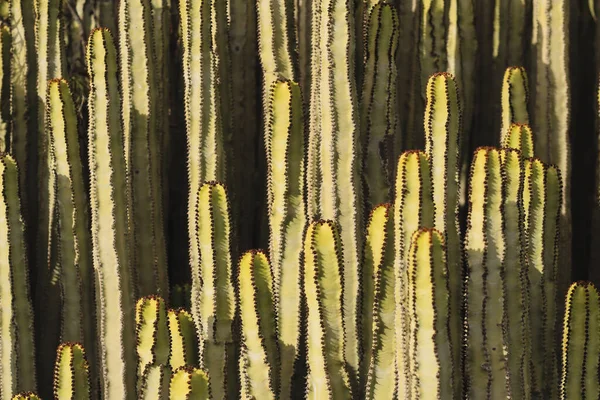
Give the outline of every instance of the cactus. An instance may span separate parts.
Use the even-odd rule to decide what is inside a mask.
[[[171,378],[171,371],[169,367],[159,364],[148,365],[143,376],[143,383],[141,389],[141,394],[140,398],[144,400],[167,400],[169,393],[169,386]]]
[[[91,395],[90,384],[89,367],[83,346],[77,343],[65,342],[60,345],[57,350],[57,357],[54,372],[54,398],[60,400],[89,400]]]
[[[2,343],[0,355],[0,398],[9,399],[18,392],[36,389],[36,381],[33,332],[33,319],[29,289],[29,268],[27,256],[25,237],[25,228],[19,198],[19,174],[15,160],[10,155],[0,155],[0,224],[0,293],[2,293],[0,309],[2,310],[0,324]]]
[[[362,147],[367,150],[363,156],[363,166],[362,176],[365,195],[365,201],[367,209],[389,200],[390,182],[393,171],[389,164],[393,162],[393,144],[394,136],[397,130],[396,107],[396,67],[395,60],[398,44],[398,20],[395,8],[388,4],[380,3],[372,7],[368,20],[367,41],[364,79],[362,89],[360,116]]]
[[[600,388],[597,371],[600,365],[600,342],[598,334],[600,330],[600,296],[595,286],[589,282],[575,282],[570,287],[567,294],[563,328],[562,351],[562,377],[560,383],[560,399],[565,400],[587,398],[596,398],[600,396]]]
[[[209,379],[205,372],[199,369],[188,367],[183,367],[173,372],[171,379],[169,393],[169,399],[173,400],[185,398],[190,399],[207,400],[213,397],[208,395],[212,393],[212,385],[209,392]]]
[[[508,67],[505,72],[502,87],[502,95],[501,99],[502,107],[502,117],[501,138],[502,144],[508,140],[507,137],[512,131],[512,124],[529,124],[528,102],[529,100],[529,88],[527,74],[523,67]],[[528,156],[524,154],[525,157],[532,157],[533,155]]]
[[[342,274],[343,262],[341,246],[338,229],[332,221],[320,220],[309,225],[304,242],[304,295],[306,299],[307,311],[307,358],[309,369],[306,385],[307,399],[333,398],[340,399],[352,399],[352,392],[350,378],[346,365],[346,326],[343,319]]]
[[[175,308],[180,307],[189,310],[191,307],[191,301],[190,296],[191,290],[191,286],[188,282],[183,284],[173,286],[170,291],[170,305]]]
[[[10,99],[11,83],[11,32],[9,28],[1,25],[0,30],[0,115],[0,152],[5,152],[9,151],[10,139],[10,119],[11,97]]]
[[[150,365],[157,364],[165,364],[169,361],[170,345],[169,331],[167,323],[167,312],[165,303],[162,298],[155,296],[148,296],[139,299],[136,304],[136,331],[137,341],[136,350],[138,358],[137,375],[138,373],[138,388],[141,388],[144,380],[145,371]]]
[[[501,142],[503,147],[511,148],[519,150],[524,158],[530,158],[534,156],[533,133],[530,127],[525,124],[511,124],[507,131],[504,135]]]
[[[116,50],[110,32],[104,28],[92,31],[87,49],[88,71],[90,78],[88,149],[90,179],[91,227],[93,263],[97,286],[96,297],[99,338],[99,348],[103,393],[106,398],[135,399],[135,332],[133,319],[124,317],[133,313],[134,307],[128,224],[128,182],[120,115],[120,95],[118,90]]]
[[[15,395],[12,399],[13,400],[41,400],[41,398],[32,392],[26,392]]]
[[[197,365],[198,351],[198,345],[196,335],[196,330],[192,316],[188,311],[182,309],[168,310],[168,320],[171,344],[171,351],[169,357],[169,365],[173,371],[180,367],[187,365]]]
[[[305,185],[304,166],[304,129],[302,119],[302,101],[299,86],[291,81],[276,81],[271,88],[270,124],[268,128],[267,151],[269,161],[268,168],[269,217],[270,238],[269,251],[273,274],[276,313],[278,321],[278,339],[280,343],[281,355],[280,376],[281,388],[279,397],[285,399],[291,395],[291,384],[295,361],[297,357],[300,334],[300,258],[302,247],[302,240],[306,226],[306,208],[304,198]]]
[[[407,286],[408,278],[408,257],[412,235],[421,227],[433,226],[434,216],[430,165],[429,160],[424,152],[416,151],[402,153],[398,161],[396,177],[394,211],[395,290],[396,312],[395,319],[397,376],[399,395],[405,398],[412,398],[411,381],[412,372],[409,360],[410,324],[407,298],[408,290]]]
[[[119,38],[122,102],[122,115],[126,165],[131,187],[132,205],[132,233],[134,246],[132,256],[136,268],[140,295],[156,294],[162,296],[168,296],[168,283],[166,265],[166,244],[164,236],[163,213],[162,207],[163,197],[160,187],[162,171],[161,163],[159,125],[156,76],[154,55],[151,34],[151,20],[149,0],[131,0],[119,2]]]
[[[211,397],[217,399],[225,398],[235,382],[226,378],[231,374],[236,374],[232,367],[233,345],[232,325],[236,308],[232,278],[232,261],[230,235],[230,213],[226,190],[223,185],[215,182],[207,182],[201,187],[197,196],[198,201],[196,218],[198,230],[195,236],[198,240],[198,244],[200,265],[192,269],[192,313],[198,332],[201,367],[205,367],[210,379]]]
[[[365,398],[372,399],[392,399],[396,388],[396,346],[394,329],[395,325],[395,308],[396,304],[395,295],[393,216],[393,207],[389,204],[382,204],[372,211],[367,229],[367,234],[364,251],[362,277],[362,322],[361,327],[363,334],[361,346],[363,357],[361,369],[361,388],[365,387]]]
[[[551,383],[557,380],[556,340],[557,324],[557,291],[559,220],[561,209],[562,181],[561,174],[557,167],[545,164],[538,159],[527,159],[525,163],[524,204],[527,241],[527,264],[530,289],[530,301],[531,315],[540,317],[531,318],[531,337],[536,339],[532,342],[532,363],[535,369],[532,383],[545,399],[556,395],[556,386]]]
[[[279,350],[276,338],[277,334],[277,322],[274,306],[273,279],[271,275],[271,267],[265,253],[258,251],[251,251],[244,254],[240,260],[238,268],[237,287],[241,320],[241,336],[243,357],[245,361],[240,367],[240,381],[247,398],[274,399],[279,387],[277,372],[279,364]]]

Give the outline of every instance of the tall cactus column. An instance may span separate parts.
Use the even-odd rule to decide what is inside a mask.
[[[88,68],[91,81],[89,104],[88,156],[89,155],[92,250],[97,289],[96,296],[100,360],[103,398],[136,399],[135,382],[135,341],[133,281],[131,269],[128,222],[128,207],[129,189],[120,114],[120,96],[117,78],[117,54],[111,34],[107,29],[98,29],[91,34],[87,50]]]

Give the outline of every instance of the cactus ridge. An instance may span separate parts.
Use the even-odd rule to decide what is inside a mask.
[[[174,370],[185,365],[196,365],[198,353],[198,339],[196,335],[196,328],[191,313],[184,309],[180,308],[168,310],[168,321],[170,337],[170,346],[171,352],[169,356],[169,366]]]
[[[54,371],[54,377],[53,394],[56,399],[89,399],[91,395],[89,366],[84,348],[81,343],[71,342],[63,342],[58,346],[56,361]],[[63,365],[65,358],[67,361],[67,365]]]

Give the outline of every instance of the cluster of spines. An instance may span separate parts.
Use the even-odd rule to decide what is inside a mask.
[[[269,251],[273,274],[276,314],[280,345],[282,350],[280,371],[280,396],[287,399],[291,394],[291,386],[295,360],[297,359],[300,334],[300,301],[301,293],[300,280],[302,241],[307,222],[304,194],[305,189],[304,162],[305,157],[304,144],[304,130],[301,95],[299,86],[293,82],[285,80],[277,80],[271,88],[270,111],[270,123],[267,129],[268,181],[270,242]]]
[[[83,346],[79,343],[65,342],[58,347],[55,367],[54,372],[54,398],[60,400],[85,400],[90,399],[91,394],[90,385],[90,373],[85,351]]]
[[[564,315],[562,346],[562,376],[560,382],[560,400],[583,399],[594,399],[600,397],[600,387],[598,377],[598,370],[600,366],[600,296],[596,287],[591,282],[575,282],[570,287],[566,296],[565,317]]]
[[[393,163],[394,137],[397,130],[396,105],[396,79],[397,75],[395,62],[398,44],[399,25],[396,10],[391,4],[378,3],[370,9],[368,24],[365,28],[366,38],[366,48],[360,117],[362,147],[366,150],[362,156],[362,171],[363,187],[365,194],[365,202],[367,209],[384,202],[389,198],[390,185],[393,169],[388,168]]]

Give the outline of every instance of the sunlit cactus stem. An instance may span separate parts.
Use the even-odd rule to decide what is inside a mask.
[[[600,397],[600,386],[598,376],[598,369],[600,365],[600,337],[598,333],[600,329],[600,296],[595,286],[589,282],[575,282],[570,287],[567,294],[563,327],[562,348],[562,376],[560,382],[560,400],[593,399]]]
[[[306,383],[307,399],[313,400],[325,398],[352,399],[351,385],[345,358],[347,342],[344,337],[345,327],[342,315],[342,270],[343,266],[342,251],[337,226],[331,221],[320,220],[310,224],[304,240],[304,292],[307,308],[307,349],[308,375]]]
[[[281,379],[279,398],[286,399],[291,395],[291,385],[295,362],[297,357],[300,334],[300,300],[301,296],[300,277],[300,259],[303,235],[307,224],[306,207],[304,199],[305,185],[305,161],[304,130],[301,93],[298,85],[292,81],[277,80],[271,88],[270,103],[270,121],[267,131],[268,176],[267,180],[269,199],[269,224],[270,232],[269,251],[273,274],[276,314],[278,321],[278,338],[281,350],[280,381]]]
[[[171,344],[171,348],[169,358],[169,364],[172,370],[187,365],[198,365],[198,339],[196,336],[196,330],[192,316],[187,310],[182,309],[168,310],[168,320]]]
[[[5,152],[9,151],[10,137],[10,127],[11,115],[10,117],[11,101],[10,95],[11,89],[11,30],[7,27],[3,25],[0,29],[0,152]]]
[[[91,226],[93,263],[96,280],[97,325],[103,397],[109,398],[136,399],[135,384],[135,328],[133,315],[134,305],[134,282],[132,278],[128,218],[129,189],[121,123],[120,93],[117,78],[117,55],[112,36],[107,29],[96,29],[90,36],[87,49],[88,71],[90,78],[88,149],[90,180]],[[128,319],[123,315],[132,315]]]
[[[197,196],[198,202],[196,209],[198,247],[200,264],[192,267],[192,313],[198,331],[200,363],[206,370],[210,379],[211,397],[215,399],[225,399],[235,387],[236,381],[227,377],[236,375],[237,362],[233,358],[233,323],[236,307],[232,275],[231,235],[230,210],[226,190],[222,184],[215,182],[207,182],[201,187]]]
[[[33,318],[29,288],[29,269],[26,246],[25,229],[19,197],[19,174],[17,166],[12,156],[1,154],[0,159],[0,294],[0,307],[2,311],[0,321],[0,396],[2,400],[9,399],[16,393],[29,390],[36,390],[36,381],[33,332]]]
[[[505,72],[502,87],[502,94],[501,98],[502,108],[502,115],[501,140],[504,144],[512,124],[529,124],[528,101],[529,103],[529,89],[527,73],[523,67],[508,67]],[[526,157],[532,157],[533,155],[529,156],[523,155]]]
[[[142,386],[140,392],[140,400],[169,400],[169,386],[171,378],[171,370],[169,367],[162,364],[154,364],[147,367],[142,378]]]
[[[534,146],[533,133],[530,127],[525,124],[511,124],[506,132],[504,132],[501,141],[501,145],[504,147],[519,150],[523,158],[529,158],[534,157]]]
[[[190,367],[182,367],[173,372],[171,379],[169,390],[169,400],[188,399],[207,400],[212,397],[212,387],[209,388],[209,380],[207,374],[203,371],[199,369]]]
[[[42,400],[39,396],[32,392],[24,392],[18,394],[13,397],[12,396],[12,400]]]
[[[409,327],[411,323],[407,300],[408,288],[408,257],[412,235],[420,228],[433,226],[434,216],[430,163],[426,153],[419,151],[411,151],[403,153],[398,159],[395,186],[394,217],[394,241],[395,263],[394,268],[396,313],[395,311],[396,357],[398,388],[399,396],[409,399],[412,395],[411,379],[412,375],[409,353],[410,332]]]
[[[360,120],[362,147],[367,150],[362,154],[364,166],[362,171],[363,187],[365,194],[365,203],[368,209],[387,201],[390,197],[391,180],[394,172],[394,148],[393,141],[401,138],[393,138],[397,131],[396,102],[396,54],[398,43],[398,20],[395,8],[388,4],[378,3],[370,9],[366,34],[366,53],[360,110]]]
[[[61,344],[57,350],[57,355],[54,373],[54,398],[60,400],[87,400],[91,398],[90,379],[90,374],[89,367],[84,349],[82,345],[77,343],[66,342]]]
[[[140,391],[144,381],[144,377],[146,370],[150,365],[157,364],[161,364],[165,365],[169,362],[170,346],[170,341],[165,301],[161,298],[156,296],[148,296],[139,299],[136,304],[136,333],[137,339],[136,350],[138,358],[137,372],[138,376],[138,391]]]

